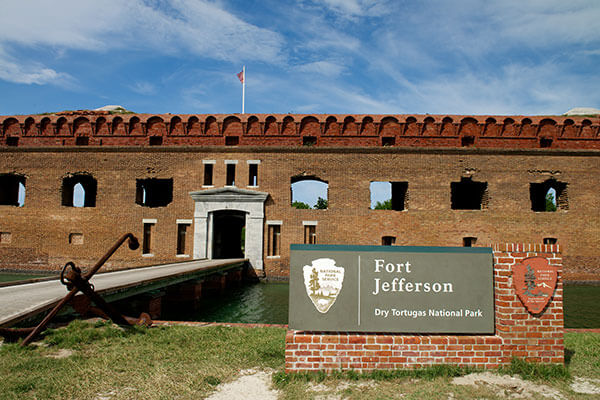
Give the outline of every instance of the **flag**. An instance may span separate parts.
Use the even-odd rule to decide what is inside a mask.
[[[242,71],[237,74],[236,74],[241,83],[244,83],[245,79],[244,72],[242,69]]]

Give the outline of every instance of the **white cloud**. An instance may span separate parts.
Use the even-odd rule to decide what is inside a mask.
[[[329,77],[337,77],[345,70],[344,66],[331,61],[318,61],[301,65],[296,67],[297,71],[307,73],[312,73],[322,75]]]
[[[152,83],[144,81],[138,81],[128,87],[135,92],[142,95],[151,95],[156,93],[156,87]]]
[[[249,24],[221,7],[218,3],[192,0],[178,0],[145,2],[141,0],[122,1],[118,0],[67,0],[56,2],[34,0],[25,2],[12,1],[3,3],[0,15],[0,46],[16,49],[20,46],[30,47],[44,46],[50,49],[56,49],[59,54],[71,49],[106,52],[115,49],[121,50],[157,52],[161,54],[191,54],[205,58],[228,61],[254,60],[278,64],[282,59],[283,38],[278,33]],[[0,78],[25,83],[44,83],[61,74],[39,63],[36,67],[38,74],[14,58],[7,66],[11,72],[4,72]],[[15,71],[24,71],[21,78]]]
[[[66,85],[70,86],[73,82],[73,78],[69,75],[65,73],[60,73],[52,69],[45,67],[41,64],[33,62],[26,63],[20,62],[11,57],[0,47],[0,79],[16,83],[44,85],[45,84]]]
[[[388,1],[374,0],[317,0],[316,2],[322,4],[334,12],[343,17],[349,19],[355,17],[376,16],[380,16],[386,13],[388,8],[386,3]]]

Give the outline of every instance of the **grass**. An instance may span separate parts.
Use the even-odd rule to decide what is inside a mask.
[[[284,342],[285,330],[280,328],[250,329],[218,327],[210,327],[199,329],[184,327],[137,328],[124,330],[105,323],[91,324],[75,320],[68,327],[48,332],[43,342],[48,346],[22,348],[15,344],[3,344],[0,350],[0,399],[85,399],[92,399],[103,393],[116,393],[110,399],[146,399],[201,398],[213,391],[217,384],[234,379],[241,369],[252,367],[280,369],[283,365]],[[60,349],[73,350],[72,356],[57,359],[49,357]]]
[[[301,399],[334,396],[351,399],[390,399],[397,398],[422,400],[454,397],[463,399],[500,399],[512,395],[509,388],[500,393],[493,385],[459,386],[452,384],[452,378],[470,373],[475,370],[443,365],[416,370],[377,371],[363,374],[353,371],[287,375],[283,373],[285,328],[189,327],[163,327],[149,328],[137,327],[125,330],[105,322],[74,321],[67,327],[46,332],[42,346],[20,347],[16,344],[2,344],[0,352],[0,399],[50,399],[93,398],[109,393],[112,399],[188,399],[203,398],[213,392],[218,385],[236,379],[242,369],[274,369],[273,382],[284,399]],[[574,394],[569,388],[570,376],[600,378],[600,333],[569,333],[564,336],[568,362],[565,367],[529,364],[515,359],[511,365],[503,368],[499,373],[515,374],[561,391],[566,398],[573,399],[594,398],[587,395]],[[64,358],[50,358],[62,349],[69,349],[73,354]]]
[[[15,273],[6,273],[2,272],[1,274],[0,272],[0,283],[7,282],[12,282],[16,281],[32,279],[36,278],[40,278],[48,276],[49,275],[37,274]]]

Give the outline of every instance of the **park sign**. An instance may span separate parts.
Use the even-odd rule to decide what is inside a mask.
[[[493,259],[491,248],[471,247],[361,246],[339,245],[310,245],[292,244],[290,266],[289,329],[309,331],[380,332],[413,333],[445,333],[494,334],[494,316]]]

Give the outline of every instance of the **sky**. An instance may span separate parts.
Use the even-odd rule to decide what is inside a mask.
[[[556,115],[575,107],[600,107],[600,0],[407,1],[365,0],[232,1],[174,0],[3,0],[0,9],[0,115],[25,114],[96,108],[112,103],[140,113],[236,113],[241,111],[241,85],[236,75],[246,65],[246,113],[312,113]]]

